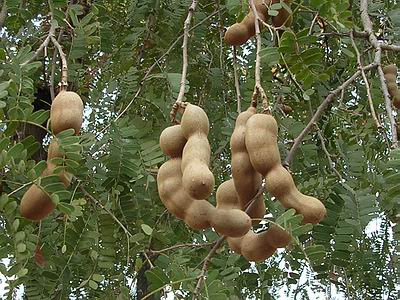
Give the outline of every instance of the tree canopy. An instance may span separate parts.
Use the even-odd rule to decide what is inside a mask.
[[[400,299],[399,283],[400,161],[397,120],[398,112],[382,69],[387,65],[400,63],[400,2],[396,0],[381,1],[307,0],[265,2],[271,18],[284,9],[293,16],[293,24],[276,28],[268,21],[260,24],[261,32],[241,46],[231,47],[224,40],[225,29],[244,18],[254,0],[199,1],[193,0],[51,0],[45,1],[1,0],[0,6],[0,272],[3,276],[4,298],[47,299],[237,299],[307,299],[319,296],[355,299]],[[254,230],[262,230],[275,223],[288,230],[292,238],[291,244],[261,263],[252,263],[232,251],[213,229],[193,230],[167,211],[158,194],[156,178],[159,167],[168,159],[159,148],[159,135],[170,124],[174,103],[188,102],[202,107],[210,120],[211,169],[217,187],[231,176],[231,157],[230,140],[238,113],[247,109],[257,97],[258,109],[271,112],[279,124],[278,143],[283,165],[291,172],[299,191],[320,198],[327,210],[327,215],[318,225],[305,224],[293,209],[286,210],[271,194],[263,193],[268,215]],[[55,163],[73,175],[71,186],[65,187],[58,176],[43,176],[49,143],[53,135],[49,123],[50,105],[63,84],[81,96],[84,103],[84,121],[79,136],[72,129],[56,134],[64,157],[57,158]],[[35,223],[22,217],[19,208],[23,196],[34,183],[50,196],[56,208],[46,219]],[[215,205],[215,191],[208,200]]]

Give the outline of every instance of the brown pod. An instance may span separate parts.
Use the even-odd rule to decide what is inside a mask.
[[[63,131],[71,128],[75,130],[75,134],[78,134],[82,125],[83,119],[83,103],[79,95],[74,92],[66,91],[61,91],[55,98],[52,103],[50,113],[51,128],[54,134],[57,134]]]
[[[224,39],[226,43],[232,46],[238,46],[243,44],[247,42],[247,41],[251,36],[246,25],[241,23],[236,23],[234,24],[228,28],[224,36]]]
[[[211,226],[212,213],[216,210],[214,206],[205,200],[201,200],[195,201],[193,200],[190,206],[186,210],[186,214],[184,220],[187,225],[193,229],[200,230],[210,228]]]
[[[282,111],[286,114],[290,114],[293,110],[291,106],[284,104],[282,107]]]
[[[64,185],[65,187],[69,187],[72,179],[72,174],[69,173],[65,171],[62,171],[58,173],[58,175],[60,180]],[[53,170],[58,166],[48,161],[47,162],[47,167],[44,171],[42,175],[43,176],[45,176],[56,175]]]
[[[280,27],[284,25],[288,27],[292,24],[293,18],[292,14],[283,7],[284,8],[279,9],[278,14],[277,16],[273,16],[272,19],[272,24],[276,27]],[[284,1],[289,7],[290,5],[290,0],[286,0]],[[279,0],[273,0],[272,3],[278,3],[281,1]]]
[[[272,224],[269,229],[260,233],[255,233],[251,230],[244,236],[240,238],[227,238],[228,243],[232,250],[239,254],[243,255],[247,260],[252,261],[263,261],[268,258],[272,256],[278,248],[282,248],[287,246],[291,242],[291,237],[288,232],[277,226]]]
[[[161,134],[159,139],[160,147],[164,154],[165,154],[172,158],[178,157],[182,156],[183,149],[187,141],[183,134],[182,130],[181,125],[173,125],[175,126],[170,126],[164,129]]]
[[[206,113],[199,106],[188,104],[182,116],[181,125],[183,134],[187,141],[184,147],[182,157],[182,183],[184,188],[191,197],[200,200],[206,199],[211,195],[215,181],[213,174],[209,169],[210,156],[211,152],[209,143],[207,137],[209,130],[209,122]]]
[[[398,109],[400,109],[400,91],[399,89],[395,95],[394,94],[393,101],[393,105]]]
[[[55,138],[54,137],[51,141],[49,146],[48,151],[47,159],[49,160],[53,158],[61,158],[64,156],[62,152],[60,150],[59,144],[57,139]]]
[[[397,76],[395,75],[397,74],[388,73],[383,77],[385,77],[387,84],[392,83],[396,83]]]
[[[396,94],[398,90],[398,86],[397,86],[396,82],[389,82],[387,85],[388,91],[391,97],[394,97]]]
[[[282,167],[277,141],[278,126],[275,120],[271,115],[255,114],[246,122],[246,133],[245,140],[251,163],[256,170],[265,176],[266,180],[266,185],[267,191],[279,200],[285,208],[294,208],[300,214],[304,216],[304,222],[314,224],[320,222],[326,214],[325,206],[317,199],[313,197],[307,196],[299,192],[290,174],[286,169]]]
[[[43,220],[45,218],[53,211],[56,206],[52,201],[47,193],[46,193],[36,185],[34,183],[25,193],[22,198],[20,205],[20,212],[21,216],[30,220],[37,221]]]
[[[384,75],[385,74],[391,74],[396,75],[397,71],[397,67],[393,64],[389,65],[388,65],[383,68]]]
[[[250,161],[245,142],[246,123],[251,116],[255,114],[256,108],[250,107],[249,109],[239,114],[236,120],[235,128],[232,134],[230,141],[232,156],[231,161],[233,181],[239,198],[240,205],[242,210],[245,210],[250,201],[255,197],[262,184],[262,175],[255,171]],[[248,213],[251,218],[263,218],[266,211],[262,194],[259,200],[256,201]]]
[[[285,208],[294,208],[296,212],[304,216],[303,222],[315,224],[320,222],[326,216],[326,209],[322,202],[313,197],[305,195],[298,191],[297,187],[296,187],[292,177],[288,171],[282,166],[278,165],[269,172],[266,177],[266,188],[268,192],[279,200]]]
[[[249,118],[246,124],[245,141],[246,147],[249,154],[250,160],[255,170],[264,176],[275,166],[281,163],[280,155],[277,143],[278,126],[275,119],[271,115],[261,114],[256,114]]]
[[[185,219],[186,213],[187,208],[191,205],[193,201],[183,189],[182,186],[181,158],[176,158],[168,161],[163,164],[158,171],[157,178],[158,192],[161,200],[170,213],[174,215],[180,219]]]
[[[234,183],[232,179],[230,179],[222,183],[218,188],[216,194],[217,204],[217,208],[212,217],[211,223],[214,228],[219,234],[231,237],[239,237],[244,235],[250,230],[251,226],[251,220],[249,216],[244,212],[240,209],[240,205]]]

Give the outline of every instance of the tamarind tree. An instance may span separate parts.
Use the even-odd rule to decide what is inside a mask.
[[[0,9],[0,296],[6,299],[305,299],[313,298],[358,299],[400,299],[399,285],[400,159],[397,122],[400,97],[396,84],[397,68],[383,69],[388,65],[400,65],[400,2],[396,0],[358,1],[330,0],[263,1],[268,15],[257,14],[258,1],[148,0],[53,0],[43,1],[1,0]],[[195,231],[167,212],[158,195],[156,179],[159,166],[167,159],[159,147],[160,132],[174,121],[184,101],[202,106],[210,121],[211,170],[217,186],[231,177],[230,140],[238,113],[252,106],[271,113],[279,124],[279,149],[283,164],[291,173],[299,190],[321,199],[328,213],[319,225],[304,224],[294,210],[286,210],[266,192],[263,198],[269,214],[253,229],[261,230],[270,222],[279,223],[291,233],[291,244],[263,262],[252,263],[232,251],[213,229]],[[46,152],[53,133],[49,123],[50,105],[60,89],[77,92],[84,102],[84,121],[79,136],[67,129],[56,136],[66,156],[59,161],[73,177],[70,186],[61,184],[58,176],[41,177],[46,165]],[[35,183],[50,196],[55,205],[54,211],[43,221],[33,222],[22,217],[19,208],[23,194]],[[254,32],[243,31],[237,46],[231,46],[224,41],[225,29],[246,17],[250,10],[253,14]],[[292,23],[276,19],[281,10],[292,18]],[[209,201],[215,204],[215,189]]]

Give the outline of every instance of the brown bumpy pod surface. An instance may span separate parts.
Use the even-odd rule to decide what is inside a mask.
[[[48,150],[47,160],[54,158],[60,158],[64,156],[62,152],[60,151],[59,144],[56,138],[53,138],[50,143]]]
[[[159,139],[160,147],[163,153],[173,158],[178,157],[182,155],[183,149],[186,143],[186,139],[183,135],[181,125],[173,125],[175,126],[170,126],[164,129],[161,134]]]
[[[284,25],[286,26],[290,26],[292,24],[293,18],[290,12],[285,9],[286,8],[281,8],[277,16],[273,16],[272,19],[272,24],[276,27],[280,27]],[[289,6],[290,6],[290,1],[288,0],[283,1]],[[279,3],[281,1],[279,0],[274,0],[271,2],[275,3]]]
[[[211,223],[214,228],[219,234],[231,237],[240,237],[246,234],[250,230],[251,226],[251,219],[244,211],[240,210],[240,206],[237,193],[232,179],[224,182],[218,187],[216,194],[217,204],[217,208],[212,217]]]
[[[326,209],[322,202],[313,197],[305,195],[298,191],[291,175],[283,166],[278,166],[272,169],[266,176],[266,187],[268,192],[277,198],[285,208],[293,208],[300,214],[304,216],[303,222],[315,224],[320,222],[326,216]]]
[[[267,191],[279,200],[285,208],[294,208],[298,213],[304,215],[304,223],[317,223],[321,221],[326,214],[325,206],[317,199],[313,197],[307,196],[299,192],[289,172],[282,166],[277,142],[278,125],[272,116],[263,114],[254,114],[248,121],[246,125],[246,145],[253,167],[266,178],[266,185]]]
[[[232,175],[234,183],[239,199],[241,209],[244,210],[250,201],[254,198],[261,186],[262,182],[262,175],[254,170],[249,157],[246,147],[245,140],[246,124],[248,119],[256,113],[256,108],[250,107],[249,109],[239,114],[236,120],[235,128],[232,134],[230,141],[232,156],[231,162],[232,170]],[[248,213],[250,217],[258,219],[264,216],[266,211],[265,204],[263,200],[263,196],[260,196],[260,199],[256,201],[251,209]]]
[[[399,89],[395,95],[394,94],[393,101],[393,105],[398,109],[400,109],[400,91]]]
[[[260,233],[255,233],[251,230],[244,236],[240,238],[228,238],[227,240],[230,247],[233,251],[244,256],[247,260],[252,261],[263,261],[268,258],[272,256],[278,248],[282,248],[287,246],[291,240],[289,233],[277,226],[272,224],[269,229]]]
[[[182,186],[181,158],[176,158],[168,161],[163,164],[160,168],[157,175],[157,179],[158,191],[160,198],[165,206],[171,214],[175,215],[178,219],[185,219],[187,209],[193,201],[184,190]]]
[[[24,194],[20,204],[20,215],[30,220],[37,221],[43,220],[45,218],[53,211],[56,205],[52,201],[49,196],[36,185],[34,184]]]
[[[216,210],[214,206],[205,200],[200,200],[194,201],[194,199],[189,207],[186,211],[186,215],[184,220],[187,225],[193,229],[200,230],[210,228],[211,226],[212,213]]]
[[[79,133],[82,124],[83,118],[83,103],[79,95],[74,92],[66,91],[61,91],[55,98],[52,103],[50,113],[51,128],[54,134],[57,134],[65,130],[72,128],[75,130],[75,134]]]
[[[245,141],[246,147],[249,154],[250,160],[255,170],[265,176],[272,168],[281,163],[280,155],[277,143],[278,126],[275,119],[271,115],[261,114],[256,114],[249,118],[246,124]]]
[[[241,23],[235,23],[227,29],[227,30],[224,37],[225,42],[230,45],[235,46],[241,45],[245,43],[250,37],[251,36],[248,30],[247,26]]]
[[[388,65],[383,68],[384,75],[385,74],[391,74],[396,75],[397,71],[397,67],[393,64],[389,65]]]
[[[391,83],[391,82],[396,83],[396,78],[397,78],[396,74],[388,73],[386,74],[384,75],[386,76],[384,76],[388,84]]]
[[[183,134],[187,141],[182,153],[182,174],[183,172],[182,183],[184,188],[191,197],[200,200],[208,198],[211,194],[215,183],[213,174],[209,169],[209,164],[211,151],[207,137],[209,130],[209,122],[206,113],[199,106],[188,104],[186,107],[181,120],[181,126]]]
[[[249,39],[255,35],[255,17],[253,12],[251,8],[250,8],[249,13],[245,17],[240,23],[236,23],[229,27],[226,32],[224,38],[225,42],[230,45],[235,46],[241,45],[245,43]],[[268,16],[267,11],[267,6],[270,2],[270,0],[264,0],[266,1],[259,0],[254,1],[259,17],[265,22]],[[260,21],[260,30],[263,24]]]
[[[391,97],[394,97],[396,94],[398,90],[398,86],[397,86],[396,82],[389,82],[387,85],[388,91]]]

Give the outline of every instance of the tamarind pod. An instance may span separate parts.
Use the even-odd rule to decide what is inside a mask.
[[[240,205],[235,187],[232,178],[222,183],[218,188],[216,193],[217,205],[217,209],[212,212],[211,224],[214,228],[219,234],[231,237],[239,237],[244,235],[250,230],[251,226],[251,220],[249,216],[244,212],[240,209]]]
[[[400,90],[397,90],[397,91],[393,98],[393,105],[398,109],[400,109]]]
[[[210,159],[210,155],[211,151],[207,136],[209,129],[209,123],[208,118],[203,109],[196,105],[188,104],[182,116],[181,125],[182,131],[184,136],[187,140],[186,144],[183,150],[182,159],[182,171],[183,175],[182,180],[183,186],[190,196],[196,199],[200,200],[208,198],[212,192],[215,182],[214,176],[208,167]]]
[[[56,205],[52,201],[48,195],[41,189],[37,185],[33,184],[25,193],[22,198],[19,209],[21,216],[29,220],[38,221],[42,220],[48,216],[54,209]]]
[[[389,73],[388,73],[384,75],[385,79],[388,84],[392,82],[395,83],[396,83],[397,77],[395,72],[395,74]]]
[[[389,64],[391,65],[388,65],[384,67],[383,66],[383,70],[384,74],[392,74],[396,75],[397,71],[397,67],[393,64]]]
[[[220,235],[232,237],[240,237],[246,234],[250,229],[252,224],[250,217],[246,213],[241,210],[237,209],[216,209],[211,211],[211,215],[210,222],[212,226]]]
[[[183,149],[187,141],[183,134],[182,130],[181,125],[174,125],[168,127],[164,129],[160,135],[159,143],[161,149],[164,154],[172,158],[178,157],[182,156]]]
[[[278,14],[277,16],[273,16],[272,19],[272,24],[276,27],[280,27],[284,25],[286,26],[290,26],[292,24],[293,18],[292,14],[283,7],[284,8],[279,9]],[[289,7],[290,5],[290,0],[286,0],[284,1]],[[273,0],[272,3],[278,3],[281,1],[279,0]]]
[[[83,103],[79,95],[74,92],[68,91],[61,91],[54,99],[51,106],[50,112],[50,116],[51,128],[54,134],[57,134],[67,129],[73,128],[75,130],[75,134],[79,133],[83,120]]]
[[[207,136],[209,131],[209,121],[207,116],[203,109],[198,106],[189,103],[186,107],[181,120],[181,126],[185,139],[189,139],[192,134],[198,133]]]
[[[291,237],[287,231],[273,224],[266,231],[256,234],[252,231],[247,235],[243,238],[242,245],[241,253],[247,260],[252,261],[263,261],[268,258],[272,256],[278,248],[282,248],[287,246],[291,242]]]
[[[72,179],[72,174],[69,173],[63,170],[59,173],[58,174],[60,180],[64,185],[65,187],[69,187]],[[43,171],[42,176],[46,176],[55,175],[54,173],[54,169],[58,166],[48,161],[47,162],[47,168]]]
[[[215,182],[214,176],[208,167],[208,164],[211,150],[208,141],[204,136],[196,135],[190,137],[184,148],[182,158],[182,171],[183,175],[182,179],[183,187],[191,197],[200,200],[208,198],[212,192]]]
[[[247,42],[248,39],[252,36],[251,33],[246,25],[242,23],[235,23],[229,27],[225,33],[224,37],[224,41],[228,44],[232,46],[238,46],[243,44]]]
[[[63,153],[60,150],[58,140],[55,138],[53,138],[50,143],[49,145],[47,159],[49,160],[53,158],[59,158],[63,157]]]
[[[190,206],[186,209],[186,213],[184,219],[184,220],[187,225],[193,229],[200,230],[210,228],[211,226],[212,213],[216,210],[214,206],[205,200],[199,200],[191,202]]]
[[[398,90],[398,86],[397,86],[396,82],[391,82],[387,83],[387,85],[388,91],[391,97],[393,98],[396,94]]]
[[[254,198],[261,186],[262,182],[262,178],[261,174],[255,171],[250,161],[249,155],[247,151],[245,141],[246,123],[251,116],[255,114],[256,110],[253,106],[239,114],[236,120],[235,127],[230,140],[230,143],[232,155],[231,162],[233,179],[235,188],[238,195],[241,208],[244,210],[250,201]],[[248,213],[249,216],[253,218],[262,218],[265,214],[265,204],[260,195],[260,199],[256,201]]]
[[[271,115],[261,114],[255,114],[249,118],[246,124],[245,139],[245,143],[251,163],[255,170],[264,176],[276,165],[281,165],[281,160],[279,150],[277,144],[278,127],[275,119]]]
[[[158,192],[161,200],[169,212],[175,216],[180,219],[185,219],[187,209],[193,201],[187,194],[183,189],[182,185],[181,158],[174,158],[164,163],[160,168],[158,172],[157,177]]]
[[[321,201],[313,197],[305,195],[298,191],[297,187],[296,187],[292,177],[288,171],[282,165],[278,165],[268,173],[266,177],[266,188],[268,192],[279,200],[285,208],[294,208],[296,212],[304,216],[303,223],[311,223],[315,224],[320,222],[326,215],[326,209]]]

